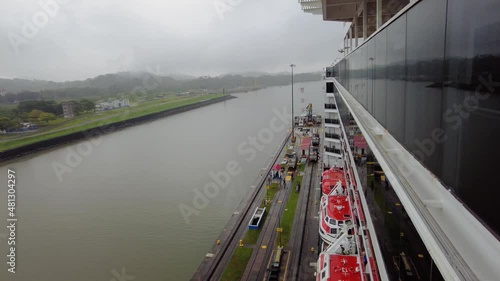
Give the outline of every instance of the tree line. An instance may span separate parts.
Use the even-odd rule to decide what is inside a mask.
[[[0,130],[14,131],[23,127],[21,123],[27,122],[42,125],[47,125],[50,121],[55,120],[58,116],[62,116],[63,113],[62,104],[53,100],[45,101],[32,100],[30,101],[21,101],[12,111],[4,113],[0,118]],[[78,101],[70,101],[73,105],[73,111],[75,115],[83,112],[93,111],[95,108],[95,103],[87,99],[82,99]]]
[[[205,76],[188,80],[179,80],[169,77],[157,76],[154,74],[142,72],[143,73],[122,73],[102,75],[94,78],[83,81],[73,81],[60,83],[35,80],[36,81],[17,79],[0,79],[0,89],[5,89],[6,93],[0,97],[0,103],[15,103],[32,100],[58,100],[99,98],[124,93],[130,93],[135,91],[139,88],[144,88],[145,81],[149,84],[155,85],[151,92],[182,92],[205,89],[211,91],[220,91],[223,89],[236,89],[240,87],[267,87],[287,85],[291,83],[291,78],[290,74],[286,74],[273,75],[265,74],[255,77],[250,77],[239,75],[229,75],[214,77]],[[320,73],[303,73],[294,75],[294,81],[299,82],[319,81],[321,77]]]

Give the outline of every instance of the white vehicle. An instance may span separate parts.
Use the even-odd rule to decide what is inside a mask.
[[[301,116],[301,118],[299,118],[299,126],[302,127],[304,126],[304,120]]]

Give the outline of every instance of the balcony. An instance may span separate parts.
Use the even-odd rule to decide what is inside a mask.
[[[329,138],[338,139],[340,140],[340,136],[339,134],[331,133],[326,133],[325,131],[325,138]]]
[[[325,124],[341,125],[340,124],[340,120],[336,119],[329,118],[325,118]]]
[[[326,133],[325,131],[325,141],[334,142],[340,143],[340,136],[339,134],[331,133]]]
[[[328,153],[332,155],[332,156],[341,157],[342,157],[342,154],[341,150],[334,147],[325,146],[325,151],[328,155]]]
[[[325,109],[335,109],[336,111],[337,107],[336,104],[332,103],[325,103]]]
[[[325,112],[328,113],[338,113],[337,105],[334,103],[325,103]]]

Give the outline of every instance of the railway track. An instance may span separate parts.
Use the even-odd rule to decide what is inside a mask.
[[[276,201],[282,203],[276,203],[270,211],[268,220],[267,220],[262,229],[261,234],[254,248],[254,251],[247,265],[247,267],[241,280],[250,281],[263,280],[266,274],[268,265],[273,253],[276,242],[277,233],[276,229],[280,224],[280,219],[282,216],[286,207],[287,199],[292,191],[292,187],[288,187],[280,192]]]
[[[318,163],[309,164],[309,173],[305,174],[310,176],[306,179],[307,181],[303,184],[304,190],[303,188],[304,193],[298,203],[299,205],[296,221],[294,224],[294,231],[292,247],[291,264],[291,274],[287,276],[287,281],[289,276],[291,280],[300,280],[299,277],[301,265],[303,261],[304,251],[304,245],[305,235],[307,231],[307,227],[311,221],[309,217],[310,213],[310,207],[311,192],[314,192],[316,173]],[[318,222],[314,220],[311,222],[315,223]],[[310,278],[313,278],[312,274]]]
[[[281,219],[285,211],[291,192],[293,192],[293,180],[292,184],[287,188],[280,191],[277,195],[276,203],[275,203],[270,211],[269,218],[265,223],[262,229],[261,234],[257,242],[254,246],[254,250],[241,279],[245,281],[253,281],[262,280],[267,277],[268,271],[277,241],[277,235],[278,237],[277,229],[280,225]]]
[[[228,238],[220,244],[221,249],[212,257],[213,261],[207,264],[208,269],[206,270],[200,269],[196,272],[191,280],[196,281],[200,280],[207,281],[220,279],[225,268],[232,256],[232,254],[239,243],[239,239],[246,229],[246,224],[243,223],[248,221],[250,212],[257,199],[264,196],[264,193],[262,187],[267,177],[266,176],[272,168],[274,164],[278,160],[290,138],[291,134],[290,132],[285,138],[266,171],[260,178],[245,208],[238,214],[238,218],[235,225]]]

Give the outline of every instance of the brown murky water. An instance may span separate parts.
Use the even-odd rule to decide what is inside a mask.
[[[17,247],[16,274],[7,273],[7,227],[0,228],[0,280],[19,281],[91,281],[154,280],[188,280],[260,172],[268,163],[287,130],[273,109],[283,113],[283,106],[289,107],[291,86],[271,88],[244,94],[235,94],[238,98],[166,118],[104,136],[100,139],[78,143],[0,167],[0,202],[0,224],[7,225],[7,168],[15,169],[17,177]],[[210,198],[200,211],[193,206],[194,188],[202,192],[208,183],[218,183],[210,176],[210,172],[219,173],[227,170],[226,164],[232,160],[242,169],[238,175],[230,176],[228,185]],[[322,111],[324,96],[321,82],[295,84],[296,115],[309,102],[313,102],[318,112]],[[187,224],[179,209],[180,204],[191,207],[198,212],[191,215]],[[260,137],[267,143],[259,142],[258,149],[251,148],[248,137]],[[304,86],[304,94],[299,90]]]

